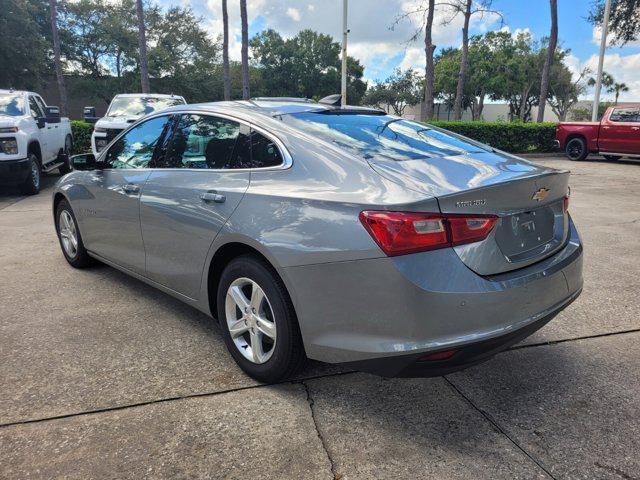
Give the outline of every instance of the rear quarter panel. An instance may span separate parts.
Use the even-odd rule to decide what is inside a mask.
[[[558,124],[556,131],[556,139],[559,141],[560,149],[564,150],[568,139],[574,136],[582,136],[586,141],[588,150],[594,152],[598,150],[598,138],[600,123],[584,122],[562,122]]]

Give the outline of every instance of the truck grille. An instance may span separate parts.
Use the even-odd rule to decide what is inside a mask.
[[[107,143],[110,142],[118,135],[124,130],[122,129],[108,128],[110,129],[106,129],[106,137]]]

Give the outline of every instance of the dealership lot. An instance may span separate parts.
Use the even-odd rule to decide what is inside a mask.
[[[428,379],[386,379],[313,362],[296,380],[279,385],[260,385],[242,373],[227,353],[217,327],[203,314],[107,266],[81,271],[70,268],[63,259],[52,225],[50,190],[57,177],[46,178],[42,194],[24,199],[9,191],[0,191],[0,299],[0,478],[418,478],[640,478],[640,221],[640,162],[571,161],[548,157],[539,163],[573,170],[571,210],[585,243],[585,287],[582,296],[548,325],[521,344],[482,365],[447,377]]]

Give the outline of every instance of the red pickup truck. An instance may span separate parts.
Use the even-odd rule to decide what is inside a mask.
[[[557,125],[556,132],[556,145],[564,151],[570,160],[584,160],[589,153],[598,153],[610,160],[616,160],[624,156],[640,156],[640,104],[631,105],[626,104],[609,107],[606,111],[600,123],[589,122],[562,122]]]

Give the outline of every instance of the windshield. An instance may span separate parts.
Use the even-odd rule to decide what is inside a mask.
[[[0,94],[0,115],[17,116],[24,115],[24,101],[22,95],[8,94]]]
[[[118,97],[113,99],[107,114],[108,117],[129,116],[141,116],[176,105],[181,105],[185,103],[182,98],[169,98],[147,97]]]
[[[384,115],[346,114],[333,114],[306,112],[282,115],[282,120],[300,129],[354,151],[366,158],[388,159],[398,161],[467,154],[487,151],[480,146],[427,125],[395,117]]]

